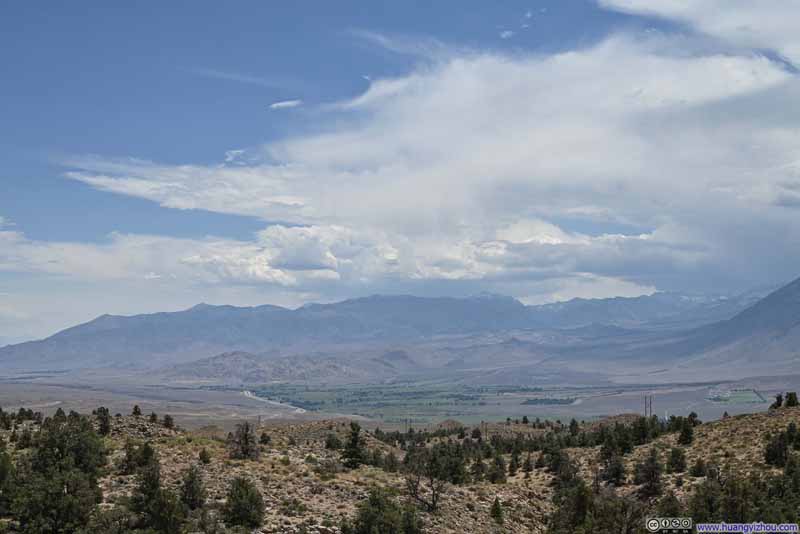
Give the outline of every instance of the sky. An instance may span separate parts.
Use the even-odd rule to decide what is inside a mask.
[[[533,304],[582,297],[636,296],[661,291],[734,294],[800,276],[800,32],[800,0],[608,0],[383,2],[47,2],[34,0],[4,4],[0,18],[0,345],[40,337],[105,313],[128,314],[185,309],[197,303],[297,306],[373,294],[464,295],[493,291]]]

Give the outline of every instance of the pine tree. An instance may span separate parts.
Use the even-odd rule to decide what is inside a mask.
[[[329,433],[326,437],[325,444],[325,448],[329,450],[339,450],[343,447],[341,441],[335,433]]]
[[[649,498],[660,495],[662,489],[661,480],[662,466],[658,458],[658,454],[655,447],[651,447],[648,455],[644,462],[637,465],[636,474],[636,483],[641,485],[639,492],[642,497]]]
[[[537,469],[541,469],[545,467],[546,465],[544,455],[543,453],[540,453],[537,457],[534,464],[534,468]]]
[[[604,462],[608,462],[609,459],[619,454],[619,449],[614,433],[610,432],[605,436],[602,445],[600,449],[600,459]]]
[[[498,525],[502,525],[504,521],[502,505],[498,497],[496,497],[491,507],[490,512],[491,517]]]
[[[682,448],[675,447],[671,449],[670,454],[667,465],[668,472],[673,473],[683,473],[686,469],[686,457],[684,452]]]
[[[413,508],[402,509],[392,501],[385,490],[375,488],[370,491],[368,498],[358,505],[356,516],[352,523],[345,521],[341,526],[341,533],[346,534],[422,534],[421,522]]]
[[[796,392],[787,392],[786,396],[786,400],[785,403],[786,407],[796,407],[800,404],[798,401],[798,397]]]
[[[223,514],[226,524],[234,526],[242,526],[252,528],[256,528],[262,524],[264,511],[264,504],[262,496],[255,485],[247,479],[242,477],[237,477],[232,480],[228,489],[226,502],[223,508]]]
[[[163,420],[163,426],[168,429],[173,429],[175,425],[174,420],[172,416],[168,414],[165,414]]]
[[[155,509],[157,499],[161,490],[161,471],[159,461],[155,461],[147,466],[142,468],[137,475],[138,483],[131,501],[131,507],[134,512],[141,514],[146,518],[145,522],[150,525],[151,521],[147,517],[150,512]]]
[[[678,443],[682,445],[688,445],[692,443],[693,439],[693,425],[690,420],[686,420],[682,426],[678,439]]]
[[[570,435],[575,436],[578,434],[579,430],[579,425],[577,421],[573,418],[570,422],[569,427]]]
[[[9,513],[14,494],[15,467],[12,461],[10,454],[3,449],[0,453],[0,516],[4,516]]]
[[[162,488],[157,494],[152,508],[149,513],[149,521],[148,526],[161,534],[180,534],[184,519],[184,515],[182,506],[174,492]]]
[[[149,417],[149,422],[155,424],[159,423],[158,422],[158,417],[156,413],[152,411]]]
[[[683,507],[673,491],[669,490],[666,495],[659,500],[657,507],[658,516],[663,517],[682,517],[684,513]]]
[[[100,499],[99,489],[93,477],[78,469],[53,469],[48,472],[34,471],[26,476],[24,480],[16,490],[12,507],[13,514],[24,534],[55,533],[69,533],[80,529],[88,523],[92,512]]]
[[[133,409],[132,410],[132,415],[136,417],[140,417],[142,414],[140,407],[138,405],[134,405]]]
[[[770,437],[765,449],[765,461],[767,464],[779,467],[785,467],[788,456],[788,446],[787,433],[783,432],[780,432]]]
[[[508,469],[508,475],[511,477],[515,476],[519,468],[519,457],[518,452],[514,451],[511,456]]]
[[[486,475],[486,465],[483,461],[480,456],[475,458],[474,462],[471,467],[470,472],[473,481],[478,482],[482,481]]]
[[[181,502],[191,510],[195,510],[204,506],[206,495],[206,491],[202,475],[197,466],[191,466],[185,471],[182,482],[181,491]]]
[[[706,476],[707,472],[706,464],[702,457],[698,457],[694,464],[692,466],[690,470],[690,475],[694,477],[702,477]]]
[[[156,452],[151,443],[147,440],[137,451],[137,458],[136,456],[137,467],[142,468],[146,467],[154,463],[158,463]]]
[[[502,456],[497,452],[496,452],[492,463],[488,471],[488,479],[491,483],[495,484],[506,483],[506,465]]]
[[[110,434],[111,430],[111,417],[108,409],[101,406],[96,410],[96,414],[98,422],[98,431],[100,435],[105,436]]]
[[[204,447],[199,453],[198,458],[201,463],[206,465],[210,463],[211,461],[211,456],[207,449]]]
[[[63,409],[59,407],[54,414],[52,418],[53,420],[54,421],[58,423],[62,423],[66,422],[67,418],[65,413]]]
[[[33,444],[33,436],[29,427],[25,426],[20,434],[16,444],[16,450],[22,450],[30,448]]]
[[[783,403],[783,395],[779,392],[775,397],[775,401],[770,407],[770,409],[777,409],[782,407]]]
[[[605,462],[605,466],[602,475],[602,479],[615,486],[621,486],[625,481],[626,475],[624,463],[620,455],[613,455]]]
[[[231,458],[236,459],[245,459],[254,460],[259,458],[260,450],[256,438],[254,426],[246,421],[237,425],[235,433],[231,436],[229,445]]]
[[[533,470],[533,464],[530,451],[528,453],[524,462],[523,463],[523,471],[525,474],[525,478],[529,478],[530,474]]]
[[[387,472],[391,472],[393,473],[397,471],[399,467],[399,463],[396,454],[391,450],[386,456],[383,467]]]
[[[364,454],[362,438],[360,433],[361,429],[358,423],[354,421],[350,423],[350,433],[346,444],[342,453],[343,462],[345,466],[352,469],[360,466],[364,461]]]

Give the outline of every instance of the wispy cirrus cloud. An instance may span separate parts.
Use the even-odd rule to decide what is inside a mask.
[[[683,22],[706,34],[716,37],[726,42],[751,49],[765,49],[774,51],[793,63],[796,67],[800,67],[800,35],[797,31],[797,22],[800,18],[800,3],[795,0],[777,0],[767,3],[745,1],[711,0],[686,0],[678,2],[670,0],[598,0],[599,4],[608,8],[631,13],[658,16]]]
[[[438,61],[466,51],[463,47],[455,47],[435,38],[429,36],[386,33],[362,29],[349,29],[348,34],[360,40],[393,53]]]
[[[299,99],[294,99],[290,100],[277,101],[269,105],[270,110],[277,110],[295,108],[301,106],[303,103],[303,101]]]

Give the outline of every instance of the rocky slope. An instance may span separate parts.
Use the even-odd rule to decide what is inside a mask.
[[[145,417],[119,416],[112,419],[112,431],[105,441],[111,452],[109,465],[100,482],[103,494],[102,507],[107,509],[125,505],[136,486],[136,476],[121,474],[119,468],[124,456],[123,447],[127,441],[150,442],[155,448],[162,467],[162,482],[169,487],[178,488],[183,473],[192,465],[200,466],[207,490],[207,507],[217,509],[225,502],[227,484],[236,476],[245,476],[256,484],[266,503],[263,526],[254,532],[281,534],[336,534],[342,520],[352,516],[371,488],[376,486],[387,489],[400,501],[406,500],[402,474],[364,465],[355,469],[344,469],[340,462],[340,452],[325,448],[325,440],[332,434],[345,442],[349,429],[349,421],[344,419],[300,423],[271,422],[258,428],[258,432],[270,435],[269,443],[261,446],[261,456],[255,460],[234,460],[230,458],[224,431],[213,427],[189,431],[164,427],[162,423],[152,423]],[[447,486],[438,513],[422,513],[424,532],[433,534],[545,533],[548,516],[553,510],[554,476],[542,468],[536,468],[527,477],[522,470],[502,484],[483,482]],[[768,412],[732,417],[696,426],[692,443],[684,447],[689,466],[697,457],[739,474],[781,471],[764,463],[765,437],[784,430],[791,423],[800,424],[800,408],[782,408]],[[623,458],[629,474],[617,493],[634,496],[638,488],[633,481],[634,466],[653,448],[658,450],[663,462],[669,449],[675,446],[677,435],[671,432],[637,448]],[[514,422],[481,424],[477,427],[485,440],[534,437],[548,430]],[[579,473],[590,485],[599,460],[600,446],[566,449],[579,466]],[[673,490],[680,500],[685,500],[694,487],[702,483],[704,478],[683,473],[663,475],[665,490]],[[461,434],[458,422],[448,421],[433,429],[445,433],[429,440],[428,446],[450,440],[470,440],[473,429],[467,428]],[[363,433],[365,449],[393,453],[402,459],[404,451],[375,438],[371,432]],[[633,424],[636,416],[625,415],[583,425],[581,429],[591,432],[616,423]],[[505,520],[502,528],[491,518],[490,509],[496,497],[502,502]],[[204,449],[211,453],[209,463],[198,462],[199,452]],[[0,438],[9,439],[9,431],[0,431]],[[27,421],[23,426],[36,426]]]

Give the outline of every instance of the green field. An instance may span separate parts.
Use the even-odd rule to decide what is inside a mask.
[[[553,406],[568,406],[576,400],[576,392],[560,388],[549,388],[514,386],[494,386],[476,387],[435,383],[420,383],[368,385],[338,387],[310,387],[284,384],[264,386],[250,390],[259,397],[288,404],[311,411],[360,415],[374,419],[387,425],[428,425],[447,419],[456,419],[466,424],[515,418],[527,417],[554,418],[541,409]]]
[[[732,389],[732,390],[721,392],[708,397],[709,400],[719,403],[738,404],[757,404],[767,402],[765,398],[757,391],[753,389]]]

